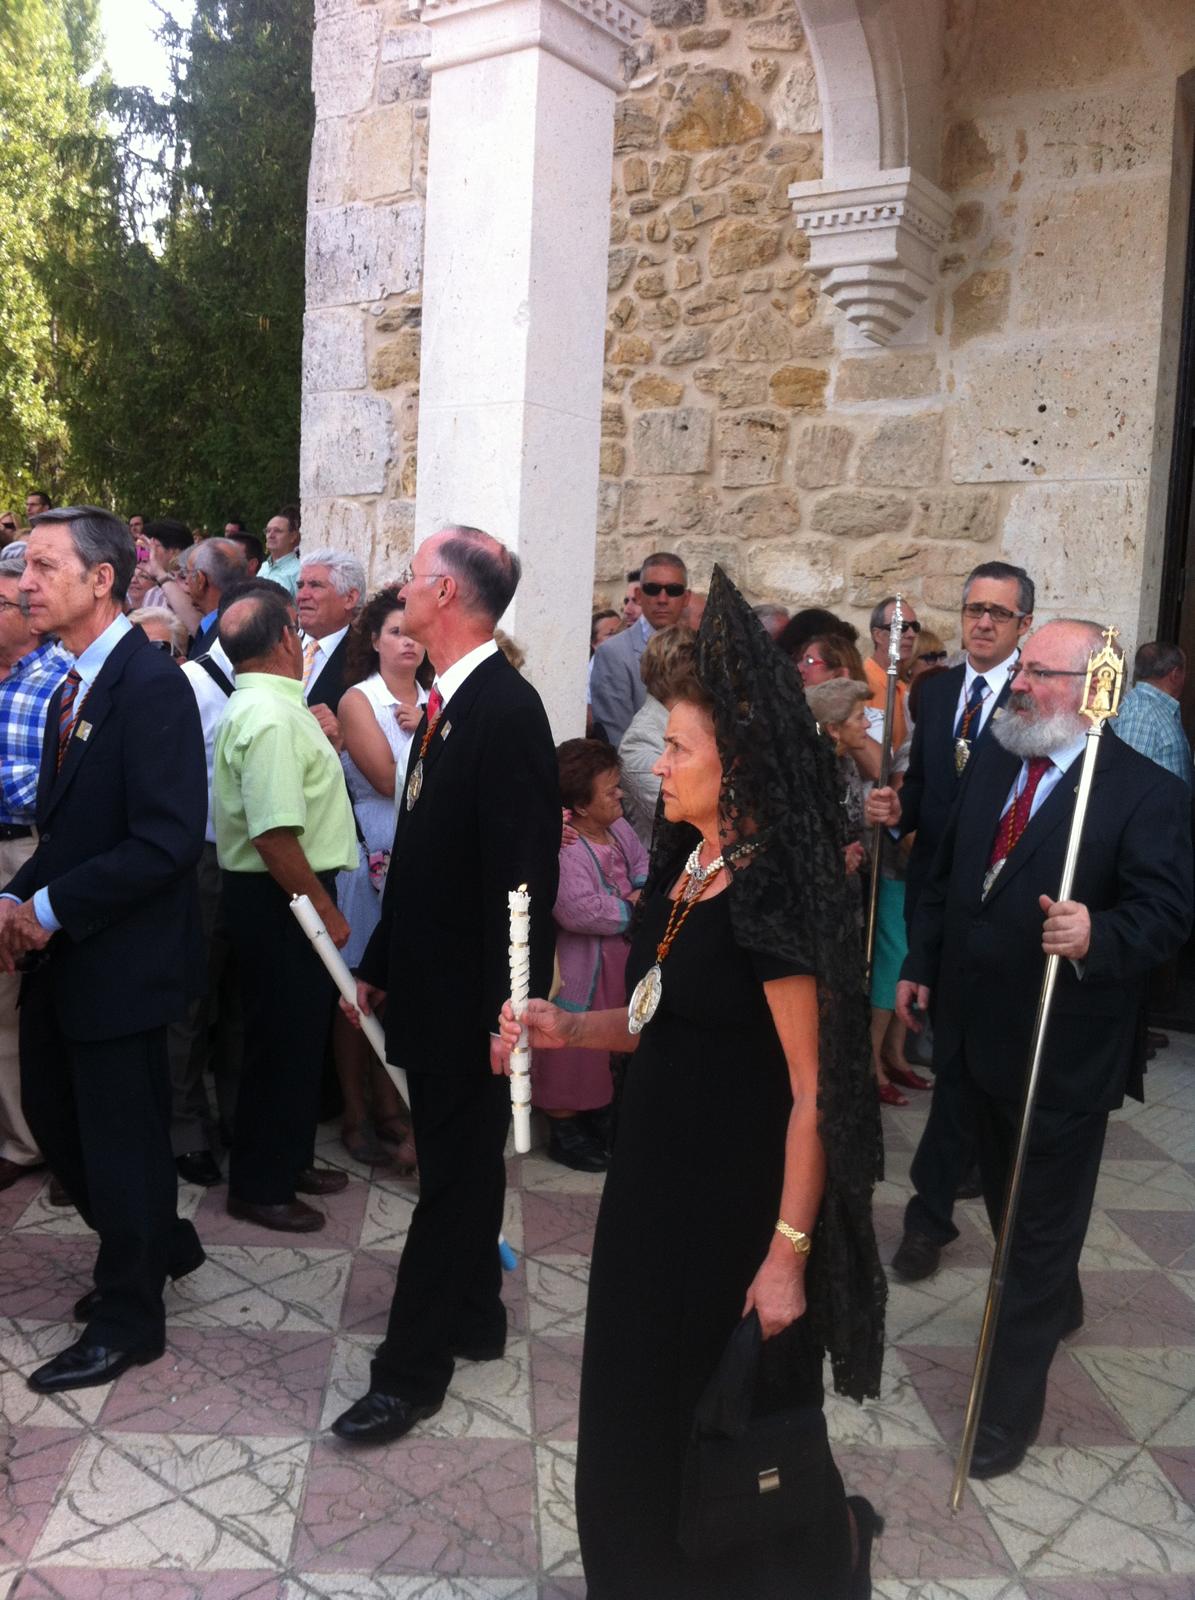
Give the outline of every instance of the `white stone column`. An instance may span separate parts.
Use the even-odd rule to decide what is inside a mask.
[[[432,38],[430,137],[426,209],[416,541],[450,521],[481,526],[518,550],[525,573],[504,626],[527,649],[527,673],[543,696],[557,739],[581,734],[594,563],[613,117],[622,51],[639,30],[639,13],[621,0],[426,0],[419,13]]]

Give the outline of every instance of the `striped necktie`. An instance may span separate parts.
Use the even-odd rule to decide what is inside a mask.
[[[1018,842],[1029,822],[1037,789],[1043,777],[1053,764],[1051,757],[1028,757],[1025,786],[1020,795],[1014,798],[1000,819],[989,860],[989,869],[1003,862]]]
[[[75,668],[71,668],[67,673],[61,697],[59,714],[57,770],[61,770],[68,745],[76,723],[76,705],[79,688],[82,682],[81,676]]]

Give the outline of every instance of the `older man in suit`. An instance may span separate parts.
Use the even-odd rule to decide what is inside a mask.
[[[1059,1340],[1083,1322],[1078,1266],[1098,1175],[1108,1113],[1140,1082],[1142,1005],[1148,973],[1179,950],[1191,923],[1192,871],[1188,796],[1182,784],[1113,737],[1102,738],[1072,899],[1057,902],[1087,724],[1080,714],[1087,659],[1103,638],[1095,624],[1063,620],[1044,626],[1025,644],[1006,713],[968,770],[915,915],[896,1006],[913,1027],[912,1005],[933,1007],[936,1064],[957,1071],[977,1124],[984,1198],[994,1229],[999,1223],[1015,1145],[1036,1006],[1047,954],[1061,958],[1009,1267],[971,1473],[984,1479],[1014,1470],[1035,1438],[1043,1411],[1048,1371]]]
[[[646,559],[640,570],[639,596],[643,614],[623,631],[599,646],[593,658],[590,697],[594,721],[616,749],[636,712],[644,703],[647,694],[640,675],[640,660],[648,640],[661,629],[679,622],[690,598],[685,564],[678,555],[659,551]]]
[[[551,732],[539,696],[499,652],[492,634],[520,578],[518,558],[481,530],[453,527],[422,543],[404,585],[404,630],[424,644],[438,671],[401,785],[398,820],[380,921],[359,967],[358,998],[366,1011],[384,1003],[389,1058],[406,1067],[420,1172],[420,1193],[399,1267],[387,1333],[373,1360],[369,1391],[333,1423],[335,1433],[351,1444],[396,1440],[440,1408],[456,1359],[493,1360],[503,1353],[506,1330],[497,1242],[502,1220],[505,1176],[503,1154],[510,1113],[509,1085],[490,1070],[501,1056],[491,1032],[509,988],[509,892],[525,883],[531,891],[531,987],[550,981],[560,833],[559,784]]]
[[[88,1324],[82,1336],[31,1375],[30,1387],[48,1392],[108,1383],[131,1365],[154,1361],[164,1353],[163,1280],[189,1272],[204,1259],[195,1229],[176,1214],[177,1180],[169,1139],[171,1100],[165,1032],[202,981],[202,947],[194,870],[203,845],[206,804],[204,748],[195,701],[180,671],[123,617],[122,603],[137,560],[132,538],[118,518],[96,508],[78,506],[36,516],[20,583],[33,629],[56,634],[75,660],[49,707],[38,792],[36,850],[12,878],[0,903],[0,966],[25,966],[20,1008],[22,1094],[29,1125],[71,1200],[99,1236],[94,1289],[77,1308]]]
[[[967,766],[989,738],[1008,701],[1020,643],[1031,627],[1036,587],[1022,568],[994,560],[977,566],[965,581],[961,607],[964,662],[923,682],[907,772],[902,789],[876,789],[867,800],[867,818],[916,836],[908,862],[905,911],[909,927]],[[910,1172],[915,1191],[906,1209],[903,1237],[891,1264],[902,1281],[918,1281],[937,1271],[942,1248],[958,1236],[953,1220],[954,1200],[974,1169],[975,1133],[951,1063],[936,1078],[930,1112]]]

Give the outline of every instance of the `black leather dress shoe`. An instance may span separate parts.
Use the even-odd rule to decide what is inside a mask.
[[[136,1349],[118,1349],[87,1341],[82,1337],[32,1373],[27,1380],[29,1388],[39,1393],[50,1393],[108,1384],[117,1378],[131,1366],[149,1364],[164,1355],[164,1344]]]
[[[177,1282],[190,1274],[205,1262],[206,1256],[201,1246],[197,1245],[195,1251],[187,1256],[184,1261],[171,1265],[168,1269],[168,1274],[172,1282]],[[93,1288],[78,1299],[73,1307],[75,1320],[87,1322],[99,1308],[102,1297],[98,1288]]]
[[[203,1187],[216,1186],[224,1181],[221,1171],[210,1151],[200,1150],[183,1154],[176,1157],[175,1164],[180,1177],[185,1181]]]
[[[592,1173],[607,1171],[608,1160],[605,1150],[584,1127],[577,1115],[566,1118],[548,1118],[549,1138],[547,1153],[550,1159],[574,1170]]]
[[[331,1431],[347,1443],[358,1445],[380,1445],[399,1439],[407,1433],[419,1422],[438,1413],[442,1404],[418,1405],[406,1399],[371,1390],[333,1422]]]
[[[316,1232],[324,1227],[326,1219],[323,1213],[298,1200],[277,1204],[261,1204],[245,1202],[230,1193],[226,1207],[228,1214],[236,1219],[277,1231],[296,1234]]]
[[[984,1480],[1010,1473],[1020,1465],[1027,1451],[1037,1437],[1037,1428],[1029,1436],[996,1423],[980,1424],[976,1437],[969,1473],[970,1478]]]
[[[907,1229],[904,1234],[900,1244],[892,1259],[892,1268],[897,1278],[904,1282],[916,1282],[932,1276],[938,1269],[940,1263],[941,1247],[926,1235],[915,1230]]]
[[[308,1195],[327,1195],[341,1192],[347,1187],[349,1180],[348,1174],[341,1169],[321,1168],[312,1166],[303,1170],[295,1180],[294,1186],[297,1193]]]
[[[1078,1331],[1083,1327],[1085,1315],[1084,1299],[1081,1288],[1076,1290],[1067,1313],[1067,1317],[1060,1336],[1064,1339]]]

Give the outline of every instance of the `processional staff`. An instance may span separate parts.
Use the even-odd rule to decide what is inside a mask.
[[[951,1510],[959,1511],[970,1467],[987,1381],[1025,1171],[1032,1122],[1060,957],[1047,955],[1032,1036],[1015,1153],[993,1259],[958,1458],[950,1496]],[[1085,680],[1081,714],[1090,719],[1057,901],[1069,901],[1072,892],[1101,737],[1107,722],[1118,713],[1126,660],[1113,643],[1119,630],[1111,627],[1104,632],[1104,647],[1090,655]]]
[[[892,756],[891,743],[895,709],[903,627],[903,597],[898,593],[895,599],[889,630],[889,645],[885,709],[884,713],[880,770],[877,787],[888,787]],[[878,823],[872,828],[871,871],[865,942],[865,964],[867,985],[871,982],[876,935],[881,855],[884,831],[884,824]]]

